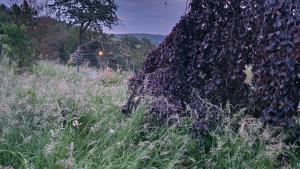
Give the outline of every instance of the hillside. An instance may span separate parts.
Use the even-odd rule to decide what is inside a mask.
[[[149,51],[155,47],[154,43],[158,43],[159,39],[155,38],[157,36],[153,36],[154,44],[150,41],[143,41],[141,36],[136,36],[140,38],[133,36],[125,39],[120,37],[117,41],[106,33],[98,33],[92,30],[88,29],[82,37],[83,43],[88,43],[97,39],[102,43],[92,43],[84,48],[82,63],[89,62],[91,66],[98,67],[103,64],[112,68],[116,69],[117,66],[123,69],[130,69],[134,70],[139,68],[144,59],[144,57]],[[44,16],[40,17],[35,17],[34,29],[26,29],[30,30],[27,37],[30,44],[34,51],[34,55],[39,57],[37,58],[41,60],[46,60],[59,61],[62,63],[66,63],[71,60],[70,56],[77,49],[78,41],[78,27],[48,16]],[[14,24],[10,20],[9,16],[5,10],[0,8],[0,37],[3,33],[2,26]],[[102,62],[97,59],[98,53],[101,47],[106,51],[104,60],[106,62]],[[99,40],[100,34],[101,38]]]
[[[113,34],[115,37],[121,39],[125,37],[126,36],[131,36],[136,38],[140,40],[143,40],[141,39],[145,38],[151,41],[153,44],[158,45],[165,39],[166,35],[152,34],[136,33],[130,33],[128,34]]]

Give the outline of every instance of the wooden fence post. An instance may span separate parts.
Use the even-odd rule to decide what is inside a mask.
[[[2,42],[0,42],[0,61],[2,58],[2,52],[3,46]]]
[[[80,47],[79,47],[76,52],[75,59],[76,57],[76,63],[77,73],[79,73],[80,69],[79,61],[80,57]]]

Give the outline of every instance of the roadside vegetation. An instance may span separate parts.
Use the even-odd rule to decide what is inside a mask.
[[[208,133],[202,136],[190,135],[191,123],[188,117],[176,124],[167,126],[159,123],[145,123],[144,114],[147,109],[147,103],[142,104],[130,118],[121,113],[121,108],[127,97],[126,93],[127,87],[126,82],[132,73],[124,72],[116,72],[109,70],[99,71],[86,67],[82,68],[82,73],[77,74],[74,67],[69,67],[48,62],[39,62],[30,73],[17,74],[8,66],[5,58],[0,66],[0,166],[15,168],[120,168],[162,168],[263,168],[268,169],[281,167],[286,168],[300,168],[300,162],[299,147],[283,144],[284,135],[279,128],[264,125],[258,120],[245,115],[247,110],[243,109],[238,112],[232,112],[230,103],[221,108],[208,103],[208,116],[210,110],[221,109],[223,121],[216,121],[216,127]],[[96,76],[90,77],[89,72],[96,72]]]

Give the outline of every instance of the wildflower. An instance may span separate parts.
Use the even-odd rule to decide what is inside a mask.
[[[112,135],[116,132],[115,130],[111,129],[109,129],[109,134]]]
[[[169,154],[169,151],[164,151],[159,154],[162,156],[164,156]]]
[[[76,119],[72,121],[72,127],[76,129],[80,128],[78,127],[83,123],[79,123],[78,120],[77,121]]]
[[[32,137],[33,136],[29,136],[24,139],[24,143],[29,143]]]
[[[147,148],[150,150],[154,150],[155,146],[153,143],[150,143],[149,147]]]

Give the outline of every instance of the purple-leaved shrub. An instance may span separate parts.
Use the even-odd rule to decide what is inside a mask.
[[[207,111],[202,105],[201,99],[206,99],[217,105],[224,104],[228,101],[234,105],[247,106],[250,102],[254,104],[255,115],[262,118],[265,122],[276,124],[290,124],[292,115],[296,112],[296,108],[299,101],[300,91],[300,0],[226,0],[222,1],[210,0],[192,0],[189,12],[181,18],[179,22],[161,45],[150,53],[146,59],[141,70],[129,81],[129,88],[130,96],[126,104],[123,108],[124,113],[130,114],[144,98],[151,98],[150,107],[146,117],[155,117],[162,121],[168,121],[170,117],[184,117],[195,111],[197,115],[194,123],[195,128],[201,130],[209,130],[209,123],[203,119]],[[245,83],[246,75],[245,70],[250,64],[253,75],[251,81],[252,85]],[[188,104],[191,110],[186,112]]]

